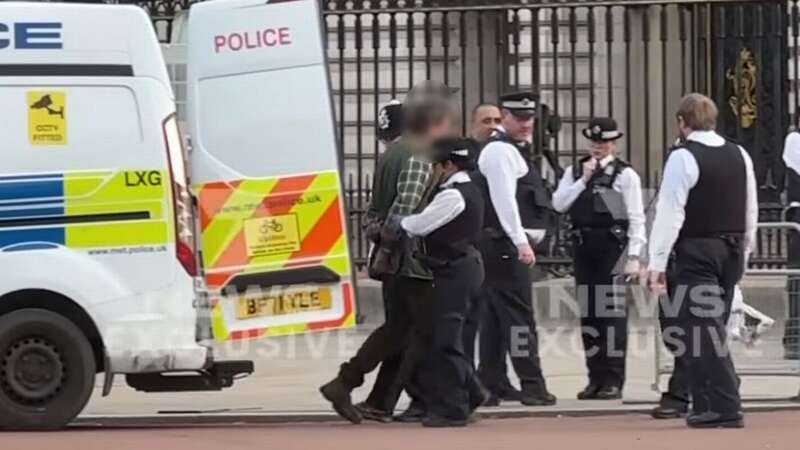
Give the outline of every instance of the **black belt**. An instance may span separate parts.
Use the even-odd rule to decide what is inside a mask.
[[[694,234],[686,236],[681,234],[677,240],[698,239],[720,239],[730,246],[736,247],[742,245],[744,240],[744,233],[727,233],[724,232],[720,233],[712,233]]]
[[[685,234],[681,233],[679,236],[679,239],[710,239],[717,238],[725,240],[736,240],[740,241],[744,239],[744,233],[736,232],[714,232],[710,233],[701,233]]]

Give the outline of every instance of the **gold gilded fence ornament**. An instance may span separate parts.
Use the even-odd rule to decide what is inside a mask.
[[[735,116],[739,117],[742,128],[751,128],[757,118],[757,99],[756,94],[757,70],[752,51],[747,48],[743,48],[740,53],[738,62],[741,66],[741,77],[737,77],[737,71],[735,66],[727,71],[726,78],[731,81],[734,93],[729,99],[729,103]]]

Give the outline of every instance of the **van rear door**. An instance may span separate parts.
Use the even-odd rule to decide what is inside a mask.
[[[225,0],[195,4],[190,11],[188,48],[188,112],[191,141],[191,176],[199,206],[203,263],[207,285],[212,292],[214,333],[219,340],[250,338],[349,327],[355,324],[354,291],[328,77],[323,47],[319,12],[316,0],[269,1],[259,0]]]

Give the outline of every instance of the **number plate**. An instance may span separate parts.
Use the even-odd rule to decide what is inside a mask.
[[[332,308],[332,297],[330,288],[318,288],[320,289],[297,290],[279,290],[270,293],[240,297],[237,301],[236,315],[237,319],[248,319],[266,316],[276,316],[314,311],[328,310]]]

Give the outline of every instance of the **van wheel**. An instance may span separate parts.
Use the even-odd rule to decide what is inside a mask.
[[[96,365],[91,347],[85,335],[73,322],[58,314],[43,309],[22,309],[0,317],[0,429],[11,430],[45,430],[62,428],[80,413],[88,401],[94,386]]]

